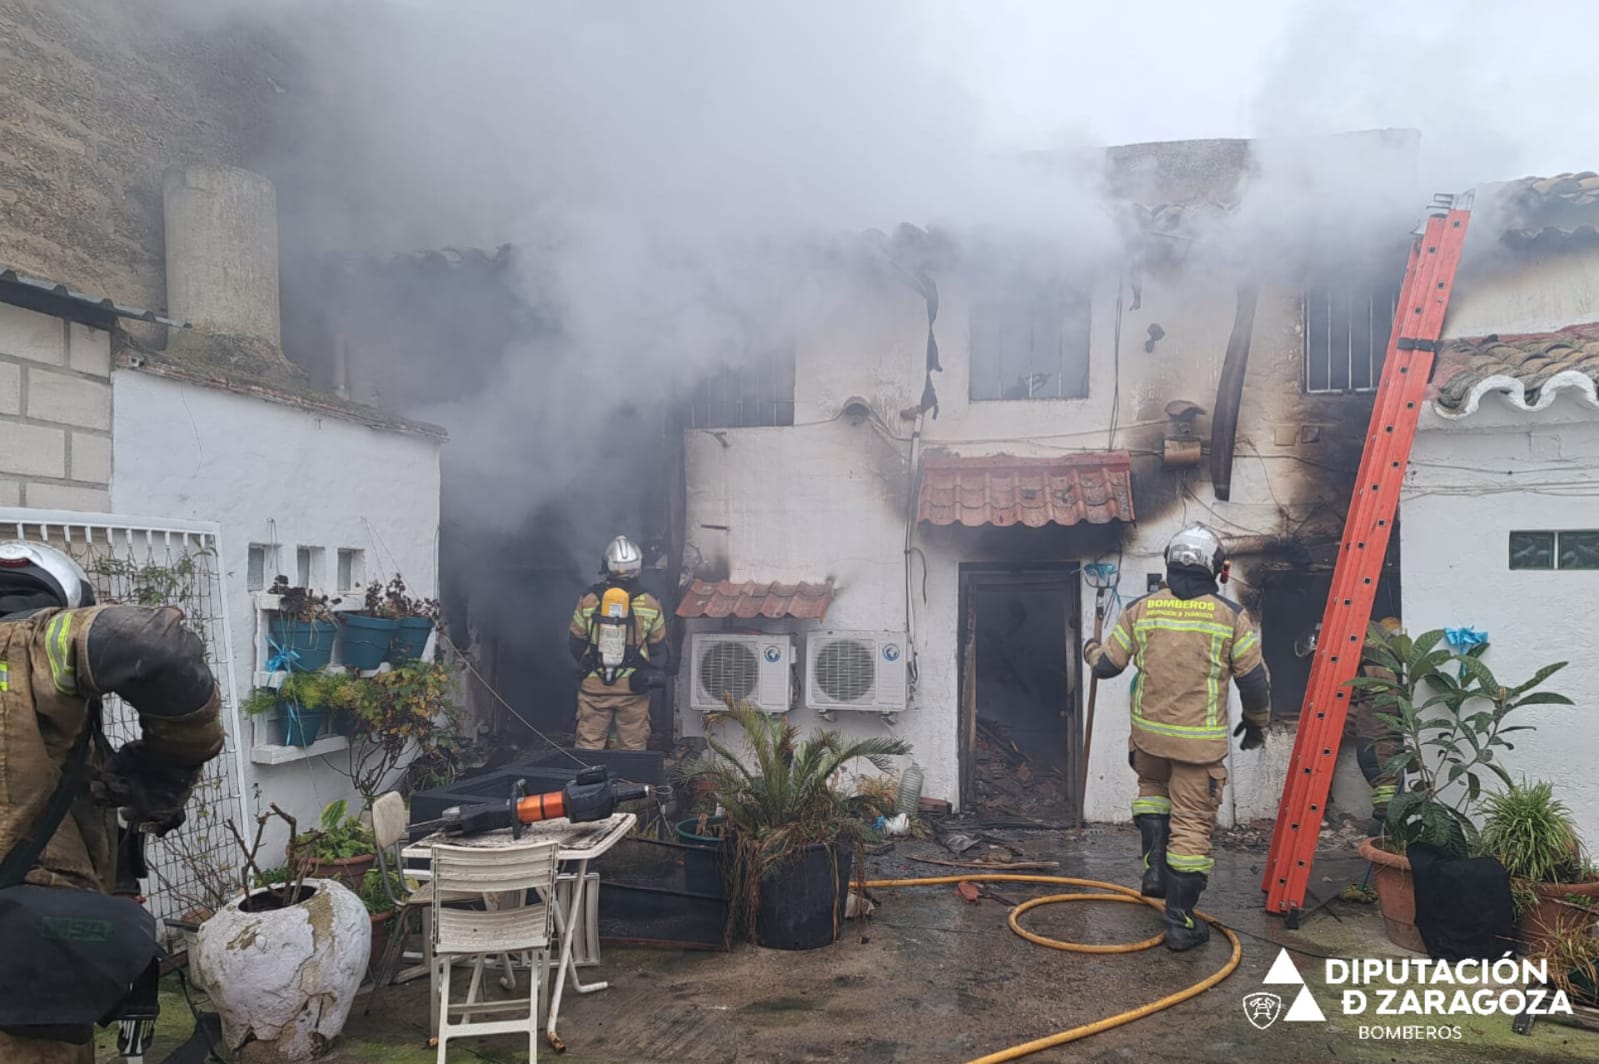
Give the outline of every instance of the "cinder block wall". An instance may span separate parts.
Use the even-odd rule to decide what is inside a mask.
[[[112,400],[109,332],[0,303],[0,506],[103,512],[110,510]]]

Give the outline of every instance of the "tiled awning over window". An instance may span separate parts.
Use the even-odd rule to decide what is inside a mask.
[[[824,618],[833,596],[833,582],[795,584],[712,582],[696,580],[682,598],[675,612],[681,618],[787,618],[819,620]]]
[[[935,525],[1042,527],[1047,524],[1071,525],[1081,523],[1099,524],[1134,520],[1129,454],[1118,451],[1045,458],[930,456],[923,460],[917,520]]]

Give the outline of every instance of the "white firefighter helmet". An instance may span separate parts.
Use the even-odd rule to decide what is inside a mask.
[[[1219,536],[1205,525],[1196,523],[1185,528],[1172,538],[1165,551],[1165,561],[1168,566],[1202,570],[1214,576],[1219,572],[1224,561],[1224,553]]]
[[[30,609],[55,607],[76,608],[94,604],[94,595],[85,573],[73,559],[63,552],[47,545],[17,541],[0,543],[0,600],[11,600],[13,607],[25,603],[21,608]],[[13,610],[0,606],[0,615]]]
[[[621,579],[635,578],[641,573],[643,559],[641,549],[625,536],[617,536],[607,547],[604,558],[605,570],[610,576]]]

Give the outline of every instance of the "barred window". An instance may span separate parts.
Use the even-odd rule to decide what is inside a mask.
[[[1066,287],[1022,288],[974,294],[970,317],[969,397],[973,401],[1084,398],[1089,394],[1089,344],[1090,304],[1088,291]]]
[[[731,428],[793,425],[794,421],[795,351],[791,348],[753,356],[735,366],[725,367],[706,375],[690,394],[687,417],[690,428]]]
[[[1319,394],[1343,394],[1375,391],[1379,383],[1400,290],[1400,279],[1377,281],[1345,281],[1311,285],[1304,297],[1305,391]]]

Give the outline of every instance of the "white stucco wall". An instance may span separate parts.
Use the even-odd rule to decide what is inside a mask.
[[[1521,683],[1546,663],[1570,662],[1545,686],[1574,698],[1575,707],[1533,706],[1517,711],[1518,723],[1534,724],[1537,730],[1520,734],[1502,761],[1513,777],[1553,781],[1559,797],[1571,807],[1590,845],[1599,844],[1599,777],[1592,770],[1598,732],[1593,717],[1599,686],[1599,636],[1586,620],[1599,589],[1599,571],[1511,571],[1507,537],[1512,530],[1594,529],[1599,524],[1599,426],[1590,409],[1564,397],[1536,416],[1516,411],[1494,395],[1472,417],[1448,424],[1429,411],[1417,438],[1401,504],[1404,617],[1411,632],[1466,625],[1488,632],[1490,647],[1483,659],[1503,683]]]
[[[824,626],[843,629],[904,630],[906,591],[904,547],[911,426],[897,412],[916,403],[922,393],[926,311],[914,291],[888,281],[850,293],[797,349],[795,427],[688,432],[686,440],[688,559],[738,580],[836,580],[837,594]],[[1202,503],[1178,498],[1154,513],[1141,513],[1121,556],[1120,596],[1127,601],[1145,592],[1145,573],[1161,571],[1163,545],[1186,520],[1204,520],[1228,533],[1284,531],[1283,507],[1296,516],[1322,501],[1344,508],[1348,497],[1325,499],[1301,478],[1287,478],[1292,458],[1317,459],[1318,450],[1299,435],[1309,418],[1300,392],[1303,352],[1298,294],[1279,291],[1260,294],[1240,423],[1231,502],[1215,502],[1206,469],[1191,470],[1187,486]],[[941,416],[924,420],[922,446],[967,454],[1049,455],[1107,448],[1112,393],[1117,390],[1115,278],[1094,291],[1089,399],[971,403],[968,399],[968,304],[959,284],[941,276],[937,332],[944,372],[935,376]],[[1235,282],[1222,270],[1204,269],[1145,279],[1142,310],[1125,309],[1121,320],[1119,448],[1150,447],[1165,423],[1164,403],[1182,397],[1211,407],[1235,311]],[[891,731],[910,741],[925,772],[924,795],[958,799],[958,617],[960,564],[1020,557],[1007,546],[1007,529],[980,538],[973,530],[918,527],[915,531],[913,643],[920,675],[912,706],[892,727],[875,715],[839,713],[836,727],[869,734]],[[1087,818],[1098,821],[1128,820],[1134,781],[1125,759],[1129,728],[1128,677],[1100,685],[1087,788]],[[1264,752],[1234,753],[1224,821],[1274,816],[1292,743],[1292,729],[1275,729]],[[1056,537],[1057,557],[1026,556],[1026,562],[1117,561]],[[856,425],[838,417],[846,399],[859,395],[869,402],[881,422]],[[688,707],[685,667],[680,725],[685,734],[699,734],[699,715]],[[1084,590],[1079,631],[1093,632],[1093,592]],[[1167,334],[1152,354],[1143,350],[1147,325],[1158,322]],[[794,719],[808,729],[816,717],[800,707]]]
[[[112,374],[115,402],[115,475],[111,488],[114,511],[209,520],[220,522],[237,693],[241,700],[248,695],[253,671],[264,666],[257,659],[255,602],[247,586],[247,557],[250,544],[279,544],[278,571],[294,581],[297,546],[324,548],[327,586],[334,582],[337,549],[363,549],[368,578],[402,573],[413,594],[437,595],[436,540],[439,517],[439,442],[422,436],[380,430],[288,406],[123,369]],[[302,760],[280,765],[247,764],[246,802],[259,784],[261,805],[275,800],[305,825],[331,800],[354,797],[348,780],[320,761]],[[235,722],[248,742],[251,722]],[[341,750],[324,759],[342,765]]]
[[[1468,256],[1479,256],[1480,267],[1468,260],[1451,299],[1445,335],[1463,337],[1497,334],[1542,332],[1599,320],[1599,247],[1557,244],[1518,250],[1478,248],[1478,240],[1487,241],[1491,235],[1485,230],[1468,235]]]

